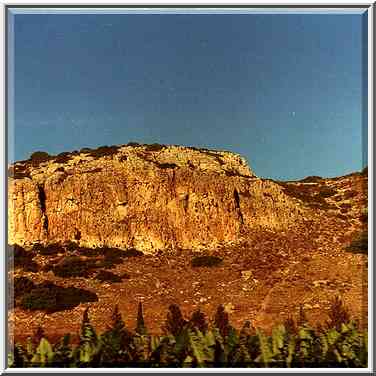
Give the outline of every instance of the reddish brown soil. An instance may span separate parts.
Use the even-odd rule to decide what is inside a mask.
[[[223,304],[230,313],[230,320],[235,327],[241,327],[245,320],[251,320],[253,325],[268,330],[276,323],[282,321],[290,316],[295,317],[302,304],[309,319],[314,325],[327,320],[327,311],[333,298],[339,295],[349,310],[363,327],[367,327],[367,255],[351,253],[345,249],[358,233],[367,229],[362,212],[367,206],[367,177],[358,173],[339,178],[323,180],[315,183],[285,183],[289,188],[287,194],[294,195],[297,189],[304,193],[297,198],[297,205],[310,206],[310,216],[296,225],[295,229],[285,233],[259,231],[252,234],[241,244],[207,253],[224,258],[221,266],[192,268],[191,260],[197,254],[184,250],[171,254],[125,258],[123,262],[110,270],[116,274],[128,273],[131,277],[119,283],[105,283],[92,278],[59,278],[51,272],[30,273],[17,270],[15,276],[27,276],[37,283],[48,279],[59,285],[80,287],[97,293],[99,302],[82,304],[73,309],[49,314],[39,311],[28,311],[17,308],[9,311],[9,320],[16,341],[23,341],[34,332],[39,324],[43,327],[48,337],[52,340],[66,333],[78,333],[84,309],[90,306],[90,319],[99,332],[104,330],[116,303],[128,327],[134,329],[138,302],[143,302],[144,315],[147,326],[152,333],[160,333],[170,304],[177,303],[187,317],[198,307],[211,319],[218,305]],[[335,189],[335,193],[321,200],[310,200],[325,186]],[[39,256],[38,263],[46,262],[50,256]]]

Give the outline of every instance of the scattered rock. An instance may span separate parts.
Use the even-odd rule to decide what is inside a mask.
[[[250,270],[244,270],[246,271],[241,271],[241,276],[244,281],[248,281],[253,276],[253,272]]]
[[[228,303],[223,304],[224,311],[228,313],[229,314],[233,313],[235,309],[235,306],[230,302]]]

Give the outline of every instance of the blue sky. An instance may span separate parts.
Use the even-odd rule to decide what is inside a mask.
[[[337,176],[361,169],[365,163],[366,91],[366,15],[355,14],[86,14],[18,13],[10,17],[9,44],[9,108],[10,160],[26,159],[35,150],[44,150],[53,154],[88,147],[136,142],[187,145],[233,151],[244,155],[257,175],[278,179],[298,179],[310,175]]]

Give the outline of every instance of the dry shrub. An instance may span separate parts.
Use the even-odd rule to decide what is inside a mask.
[[[194,257],[191,261],[192,268],[193,267],[210,267],[217,266],[222,263],[223,260],[219,257],[215,256],[208,256],[204,255],[206,256],[200,256]]]
[[[120,276],[108,271],[105,271],[101,270],[94,278],[102,282],[120,282],[123,280],[123,276]]]

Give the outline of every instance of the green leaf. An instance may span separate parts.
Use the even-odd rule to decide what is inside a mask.
[[[54,357],[54,353],[51,344],[44,338],[42,338],[36,350],[36,352],[31,361],[33,363],[35,363],[43,367],[44,366],[49,363],[51,363]]]
[[[268,337],[266,337],[264,333],[257,329],[256,333],[258,337],[260,345],[260,354],[255,360],[255,362],[262,364],[264,367],[268,367],[272,359],[272,351],[269,344]]]
[[[205,367],[206,362],[214,362],[214,349],[211,345],[213,340],[209,337],[209,341],[207,341],[205,337],[201,331],[197,329],[193,330],[195,331],[189,330],[189,340],[192,351],[195,358],[199,367]]]

